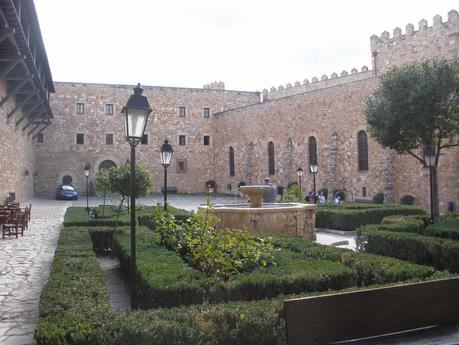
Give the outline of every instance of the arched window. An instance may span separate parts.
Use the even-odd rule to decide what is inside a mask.
[[[62,185],[72,185],[72,177],[69,175],[65,175],[62,179]]]
[[[273,142],[269,142],[268,145],[268,171],[269,175],[274,175],[275,173],[275,161],[274,146]]]
[[[366,132],[362,130],[358,132],[358,143],[357,141],[358,147],[358,163],[359,171],[369,170],[368,169],[368,143],[367,136]]]
[[[104,169],[108,169],[112,167],[116,166],[115,162],[114,162],[110,160],[105,160],[99,164],[99,168],[98,168],[99,170]]]
[[[311,136],[308,141],[309,157],[309,163],[310,165],[314,163],[317,164],[317,143],[315,137]]]
[[[230,147],[229,150],[229,168],[230,176],[235,176],[235,166],[234,155],[234,151],[233,147]]]

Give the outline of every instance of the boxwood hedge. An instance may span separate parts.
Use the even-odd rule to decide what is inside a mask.
[[[357,239],[359,250],[380,255],[391,256],[403,260],[405,260],[424,265],[432,266],[441,270],[448,269],[450,272],[459,273],[459,241],[425,236],[416,233],[404,232],[396,232],[391,229],[388,229],[392,231],[382,230],[377,227],[371,227],[367,226],[362,228],[357,231]]]
[[[331,289],[337,290],[356,285],[356,273],[339,262],[332,262],[328,260],[305,258],[301,255],[285,249],[277,252],[276,257],[277,267],[259,268],[253,271],[236,275],[226,283],[206,276],[201,272],[192,268],[173,252],[155,243],[155,234],[149,230],[139,229],[137,236],[137,266],[138,272],[140,304],[145,308],[162,306],[166,307],[207,302],[214,303],[227,301],[261,299],[278,295],[308,291],[325,291]],[[122,268],[128,275],[130,267],[130,239],[127,233],[115,234],[114,253],[119,257]]]
[[[318,207],[316,213],[316,228],[327,228],[348,231],[356,230],[359,227],[366,224],[380,224],[383,218],[390,215],[421,215],[426,214],[425,210],[419,207],[403,205],[379,205],[357,204],[352,204],[348,205],[339,205],[335,206],[329,205]]]

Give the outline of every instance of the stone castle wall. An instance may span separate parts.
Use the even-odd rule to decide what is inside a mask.
[[[345,188],[355,197],[361,196],[362,188],[365,187],[369,196],[386,190],[385,167],[388,151],[369,139],[369,171],[359,171],[357,159],[357,133],[366,128],[363,112],[364,103],[376,85],[377,79],[373,78],[274,100],[269,100],[262,104],[220,113],[215,115],[214,129],[215,143],[215,175],[217,184],[237,186],[240,181],[255,184],[263,182],[263,178],[269,176],[275,184],[286,186],[289,182],[297,181],[296,169],[300,165],[305,171],[302,181],[303,194],[313,190],[312,176],[309,172],[308,140],[312,135],[317,140],[319,170],[316,179],[317,189],[326,187],[331,190]],[[270,141],[274,143],[275,151],[275,174],[270,176],[268,172],[268,145]],[[234,147],[235,157],[235,176],[229,176],[229,146]]]
[[[139,145],[137,151],[138,162],[146,167],[153,175],[154,186],[151,191],[158,192],[162,186],[163,169],[159,162],[159,147],[167,136],[174,149],[174,160],[168,171],[168,185],[177,187],[179,192],[203,192],[206,180],[216,179],[219,192],[234,192],[238,182],[259,183],[268,173],[268,142],[274,142],[276,172],[272,177],[274,183],[285,186],[290,182],[297,180],[296,169],[300,164],[306,172],[303,178],[303,192],[312,191],[312,177],[308,172],[308,137],[315,136],[318,146],[319,172],[317,176],[317,188],[326,187],[330,190],[347,188],[349,198],[361,197],[365,186],[367,197],[383,191],[388,201],[397,201],[403,194],[412,193],[421,205],[429,206],[428,172],[413,157],[401,156],[381,147],[369,137],[369,171],[359,171],[357,167],[357,132],[367,129],[363,111],[366,100],[377,85],[379,76],[391,67],[435,57],[459,59],[459,22],[457,12],[451,10],[445,23],[437,15],[431,28],[422,20],[418,32],[409,24],[405,35],[397,28],[392,39],[386,31],[380,36],[371,36],[372,71],[365,66],[359,72],[355,69],[313,79],[266,90],[262,94],[255,92],[225,91],[223,82],[207,84],[204,89],[157,87],[146,87],[144,92],[154,109],[146,131],[149,138],[148,145]],[[83,167],[87,162],[96,170],[102,161],[111,160],[118,164],[125,162],[129,155],[129,145],[125,143],[120,110],[132,93],[132,86],[76,83],[56,83],[56,93],[51,100],[55,118],[52,125],[45,131],[45,143],[36,145],[38,179],[37,188],[41,194],[52,194],[64,175],[71,175],[75,184],[84,189]],[[459,202],[459,149],[446,151],[441,158],[439,173],[441,211],[446,213],[447,201]],[[235,149],[236,176],[229,176],[229,146]],[[75,133],[85,133],[85,145],[75,145]],[[85,104],[85,115],[75,114],[75,105],[80,102]],[[106,103],[114,104],[114,115],[103,115]],[[114,145],[104,145],[105,134],[114,134]],[[186,172],[177,172],[178,160],[186,160]],[[186,146],[178,145],[178,135],[186,135]],[[178,117],[179,106],[186,106],[186,117]],[[202,115],[203,107],[210,107],[210,117],[205,119]],[[204,135],[210,135],[210,146],[203,146]]]
[[[36,144],[38,177],[36,190],[42,195],[52,195],[56,187],[65,175],[71,176],[74,184],[85,194],[85,178],[83,172],[85,164],[89,163],[92,171],[97,170],[102,161],[111,160],[118,165],[125,162],[130,156],[130,148],[124,137],[124,126],[121,110],[132,93],[132,86],[121,85],[71,83],[59,83],[55,83],[56,93],[51,99],[51,106],[55,115],[54,123],[45,130],[44,144]],[[179,192],[204,192],[205,182],[213,178],[213,144],[214,138],[211,128],[212,114],[223,110],[252,104],[259,101],[259,93],[253,92],[226,91],[219,89],[195,89],[146,86],[144,92],[153,109],[145,132],[148,136],[148,144],[136,146],[137,162],[148,169],[153,175],[153,192],[158,192],[163,185],[163,169],[159,160],[159,148],[167,137],[174,150],[173,162],[168,169],[168,185],[177,187]],[[186,170],[178,173],[177,160],[186,160]],[[84,145],[76,144],[76,133],[84,133],[85,141]],[[76,103],[84,103],[84,114],[76,114]],[[105,115],[105,104],[113,104],[113,115]],[[113,134],[113,145],[105,145],[105,134]],[[181,105],[186,107],[186,117],[178,117],[178,109]],[[186,135],[186,145],[180,146],[178,141],[179,135]],[[210,146],[204,146],[202,138],[206,135],[210,135]],[[203,118],[203,107],[208,107],[210,111],[209,118]],[[91,172],[90,181],[93,182],[95,174]]]
[[[17,111],[11,118],[7,120],[7,115],[16,105],[15,101],[12,99],[5,103],[0,109],[0,156],[2,159],[0,161],[0,204],[2,204],[9,195],[9,193],[16,193],[16,200],[24,200],[30,198],[33,194],[33,189],[35,166],[34,149],[32,139],[33,133],[29,137],[27,134],[30,130],[30,126],[24,133],[22,129],[25,124],[23,121],[16,129],[16,121],[23,116],[22,111]],[[6,95],[6,82],[0,81],[0,99]],[[27,169],[28,175],[25,174]]]
[[[370,39],[373,62],[373,68],[379,76],[380,75],[393,67],[413,63],[420,62],[426,59],[436,58],[455,59],[459,59],[459,16],[457,11],[451,10],[448,14],[448,20],[443,22],[442,17],[438,15],[433,17],[433,25],[429,27],[427,20],[423,19],[419,21],[418,30],[415,30],[413,24],[406,25],[405,34],[402,34],[402,30],[398,27],[393,30],[392,38],[386,30],[380,36],[372,35]]]

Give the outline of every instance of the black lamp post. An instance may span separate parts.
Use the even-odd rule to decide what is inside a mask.
[[[171,162],[172,155],[173,151],[172,147],[168,142],[167,137],[162,146],[161,144],[160,153],[160,157],[162,166],[163,164],[164,170],[164,209],[166,212],[167,208],[167,169]]]
[[[430,191],[430,199],[431,217],[430,222],[434,224],[434,208],[433,187],[433,168],[435,165],[435,160],[436,156],[435,151],[432,147],[429,147],[424,149],[424,157],[425,165],[430,168],[429,169]]]
[[[84,174],[86,178],[86,196],[87,204],[86,209],[89,213],[89,203],[88,199],[89,193],[89,186],[88,182],[90,171],[90,167],[89,163],[87,163],[84,168]]]
[[[137,309],[137,295],[136,272],[136,240],[135,233],[136,229],[135,220],[135,148],[142,139],[149,115],[152,111],[146,97],[142,95],[143,90],[139,83],[134,89],[134,94],[129,97],[127,104],[123,107],[122,112],[125,117],[125,137],[131,147],[130,166],[130,208],[131,240],[131,265],[130,270],[131,292],[131,309]]]
[[[314,203],[315,203],[317,198],[316,195],[316,182],[315,177],[317,173],[318,169],[318,165],[316,160],[313,160],[311,164],[310,165],[310,170],[313,175],[313,191]]]
[[[298,196],[301,202],[302,196],[302,182],[303,170],[300,165],[296,171],[299,181],[299,196]]]

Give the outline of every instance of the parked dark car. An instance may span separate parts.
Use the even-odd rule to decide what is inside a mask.
[[[56,199],[59,200],[78,200],[79,191],[78,188],[74,187],[70,185],[59,185],[56,190]]]

